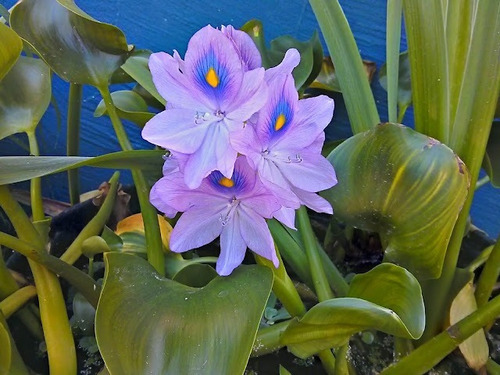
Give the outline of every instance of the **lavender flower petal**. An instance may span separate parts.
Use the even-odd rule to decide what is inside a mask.
[[[241,264],[245,255],[247,246],[242,237],[240,231],[240,227],[237,214],[223,227],[220,239],[220,245],[221,249],[219,257],[216,264],[216,270],[219,275],[224,276],[231,274],[234,269]]]
[[[244,65],[244,70],[250,70],[255,69],[262,66],[261,56],[255,44],[252,40],[249,35],[242,31],[236,30],[233,26],[229,25],[226,27],[222,26],[221,30],[225,36],[229,38],[233,42],[238,53]]]
[[[276,254],[271,234],[265,221],[261,216],[251,209],[247,209],[242,207],[239,211],[240,225],[240,232],[248,248],[257,254],[272,261],[275,267],[279,267],[279,261]]]
[[[219,109],[223,110],[229,103],[233,101],[240,88],[243,75],[243,65],[237,52],[231,40],[224,35],[221,31],[210,26],[206,26],[194,34],[189,42],[184,61],[185,67],[184,72],[195,89],[200,92],[211,101],[213,109]]]
[[[222,173],[228,178],[232,175],[234,163],[237,155],[230,145],[228,131],[224,124],[218,122],[210,126],[207,131],[200,147],[192,154],[188,158],[184,168],[185,176],[185,181],[188,187],[192,189],[198,187],[203,179],[213,171],[218,169],[219,167],[223,167]]]
[[[220,221],[220,217],[225,207],[205,205],[192,207],[184,213],[177,222],[171,234],[170,243],[170,247],[173,252],[183,252],[189,250],[194,249],[209,243],[221,234],[222,228]]]
[[[206,136],[207,130],[211,124],[209,120],[201,123],[196,123],[195,112],[184,109],[171,109],[161,112],[148,121],[142,131],[142,137],[146,140],[152,143],[177,152],[190,154],[198,150]]]
[[[337,183],[335,172],[332,165],[323,156],[305,149],[294,155],[291,156],[295,158],[290,162],[284,162],[277,164],[280,171],[290,184],[300,189],[311,192],[321,191],[329,188]]]
[[[180,57],[175,58],[163,52],[151,54],[149,61],[149,66],[152,76],[153,83],[162,97],[165,98],[169,105],[173,105],[177,108],[187,108],[205,112],[211,107],[211,103],[198,92],[190,88],[191,84],[186,76],[180,70],[179,62]]]

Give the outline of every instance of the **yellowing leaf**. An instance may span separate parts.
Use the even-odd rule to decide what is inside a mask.
[[[483,329],[482,328],[459,345],[459,348],[469,366],[476,371],[478,371],[485,366],[489,356],[489,349]],[[470,314],[477,310],[477,306],[472,282],[468,282],[465,286],[458,294],[453,301],[450,310],[450,324],[453,325]]]
[[[142,218],[142,214],[138,214],[132,215],[120,221],[117,226],[115,233],[120,236],[125,233],[130,233],[132,232],[144,234],[144,223]],[[169,222],[162,216],[158,214],[158,220],[163,244],[166,249],[169,249],[169,245],[170,235],[173,229]]]

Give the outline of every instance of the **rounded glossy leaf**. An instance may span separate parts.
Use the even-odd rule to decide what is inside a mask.
[[[51,98],[51,75],[49,67],[41,60],[29,57],[21,56],[15,64],[0,83],[0,140],[13,134],[23,132],[33,132],[49,105]]]
[[[352,281],[349,292],[348,297],[331,299],[317,304],[300,319],[293,321],[282,335],[281,342],[296,355],[302,358],[308,357],[322,350],[334,347],[339,347],[347,343],[351,335],[369,329],[375,329],[395,336],[413,339],[419,338],[423,332],[425,325],[425,314],[420,285],[413,275],[401,267],[386,263],[378,266],[364,274],[355,276]]]
[[[457,217],[463,205],[469,186],[469,173],[464,164],[452,150],[437,141],[398,124],[384,123],[371,130],[352,137],[341,144],[327,157],[336,169],[338,184],[322,194],[332,204],[336,216],[350,225],[366,230],[378,232],[386,245],[385,254],[387,260],[404,266],[420,279],[436,278],[440,276],[447,245]]]
[[[96,315],[96,336],[100,351],[110,374],[242,374],[250,354],[260,320],[272,287],[272,272],[264,266],[240,266],[229,277],[217,277],[203,288],[192,288],[168,279],[162,279],[145,260],[132,255],[108,252],[105,256],[106,270],[104,285]]]
[[[11,29],[2,23],[0,21],[0,81],[14,64],[18,58],[22,50],[22,41],[16,33]]]
[[[113,102],[117,109],[118,115],[123,119],[131,121],[141,127],[155,115],[152,113],[148,112],[148,106],[144,99],[136,92],[129,90],[122,90],[111,93],[111,95]],[[106,106],[103,100],[101,100],[94,113],[94,117],[100,117],[103,115],[107,114]]]
[[[72,0],[21,0],[12,10],[10,20],[12,28],[25,40],[29,43],[57,74],[64,79],[73,83],[88,84],[100,87],[106,85],[114,71],[123,64],[130,52],[123,32],[115,26],[97,21],[78,8]]]

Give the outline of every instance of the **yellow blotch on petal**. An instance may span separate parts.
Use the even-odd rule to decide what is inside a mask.
[[[222,186],[230,188],[234,186],[234,181],[231,179],[225,178],[227,177],[223,177],[219,180],[219,184]]]
[[[213,67],[211,67],[208,71],[205,76],[206,81],[211,87],[216,88],[219,84],[219,78]]]
[[[276,120],[276,121],[274,125],[274,129],[275,131],[279,131],[285,124],[286,120],[286,118],[284,114],[280,114]]]

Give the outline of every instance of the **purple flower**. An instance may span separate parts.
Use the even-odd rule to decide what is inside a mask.
[[[221,31],[208,26],[197,32],[190,40],[184,60],[175,52],[173,56],[160,52],[151,55],[149,64],[155,86],[168,103],[167,109],[154,117],[147,123],[142,133],[143,138],[174,152],[187,155],[183,170],[186,184],[191,188],[199,187],[202,179],[217,169],[227,178],[231,177],[237,153],[231,145],[231,138],[243,130],[247,120],[263,106],[267,98],[267,87],[264,81],[264,69],[260,67],[260,56],[249,36],[229,26]]]
[[[151,190],[150,200],[157,208],[169,216],[175,215],[176,211],[184,212],[173,229],[170,240],[170,249],[175,252],[182,252],[197,248],[210,242],[220,235],[221,252],[216,265],[217,272],[223,276],[229,275],[243,260],[247,247],[254,252],[272,261],[275,266],[279,265],[272,238],[264,218],[270,218],[281,206],[275,196],[271,194],[257,177],[255,171],[248,164],[245,157],[241,156],[236,159],[233,176],[227,179],[220,171],[214,171],[202,181],[197,189],[188,189],[182,172],[178,171],[171,172],[158,181]]]
[[[320,154],[324,139],[324,129],[329,123],[333,115],[334,103],[330,98],[323,96],[299,100],[291,72],[300,60],[300,54],[292,48],[286,54],[281,64],[266,71],[265,77],[269,90],[268,100],[260,111],[253,127],[246,127],[244,135],[233,138],[233,145],[237,151],[247,156],[251,166],[257,169],[261,180],[277,196],[284,207],[274,216],[287,225],[293,227],[294,217],[294,209],[303,204],[319,212],[332,213],[331,204],[314,193],[330,188],[337,182],[333,166]]]

